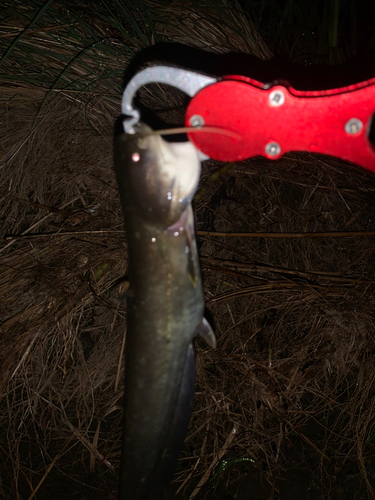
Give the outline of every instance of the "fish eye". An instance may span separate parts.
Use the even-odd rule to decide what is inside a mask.
[[[136,152],[132,154],[132,161],[134,162],[138,162],[140,159],[140,154],[137,152]]]

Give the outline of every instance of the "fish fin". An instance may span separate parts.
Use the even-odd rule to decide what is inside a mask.
[[[216,347],[216,338],[214,333],[210,325],[207,320],[203,317],[202,321],[201,322],[198,326],[196,330],[197,332],[202,338],[211,348],[215,349]]]

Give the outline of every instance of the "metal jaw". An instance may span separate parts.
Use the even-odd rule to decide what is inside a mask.
[[[143,86],[150,83],[164,83],[175,87],[183,91],[188,95],[192,97],[205,87],[216,82],[216,79],[190,71],[176,68],[163,66],[158,66],[145,69],[136,75],[129,83],[125,89],[122,100],[122,114],[132,117],[123,120],[124,129],[126,133],[135,133],[133,126],[140,120],[140,114],[138,110],[133,107],[133,100],[137,91]]]

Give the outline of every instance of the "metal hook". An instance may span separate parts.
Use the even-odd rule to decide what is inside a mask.
[[[126,133],[135,133],[133,126],[140,120],[140,114],[138,110],[133,107],[132,103],[136,93],[141,87],[149,83],[164,83],[175,87],[183,91],[191,97],[205,87],[216,82],[215,78],[203,75],[190,71],[177,68],[162,66],[155,66],[143,70],[133,77],[125,88],[122,99],[122,114],[132,117],[123,120],[124,129]]]

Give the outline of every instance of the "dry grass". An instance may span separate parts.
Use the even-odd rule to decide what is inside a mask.
[[[2,81],[1,173],[0,336],[0,445],[3,452],[1,498],[56,498],[64,477],[65,493],[74,498],[74,486],[85,474],[95,473],[87,498],[115,498],[120,458],[122,378],[121,350],[126,322],[125,306],[117,302],[127,269],[125,235],[112,163],[113,124],[120,108],[122,74],[133,52],[155,41],[179,41],[216,51],[241,50],[268,57],[269,53],[244,15],[224,16],[225,0],[219,9],[188,10],[176,1],[159,12],[153,2],[147,2],[155,21],[151,28],[141,27],[142,36],[128,35],[102,17],[72,9],[68,14],[54,5],[25,33],[21,32],[41,6],[29,5],[9,14],[0,34],[3,42],[23,34],[18,44],[8,45]],[[372,236],[279,239],[215,236],[212,232],[265,233],[293,233],[373,230],[375,178],[370,173],[321,157],[290,155],[276,164],[257,159],[235,165],[211,182],[211,176],[223,166],[210,161],[204,166],[199,200],[195,204],[198,230],[211,233],[200,238],[205,294],[218,338],[218,349],[214,352],[197,343],[198,384],[193,415],[176,478],[182,499],[188,497],[201,478],[199,495],[209,497],[223,475],[230,482],[236,481],[236,468],[257,469],[277,491],[277,478],[288,463],[288,447],[297,443],[313,460],[313,479],[319,481],[321,495],[335,494],[326,479],[346,462],[356,463],[371,492],[367,463],[373,449],[374,402],[374,253]],[[238,463],[209,484],[210,475],[223,458]],[[160,108],[164,94],[153,95],[145,93],[146,103]],[[184,22],[177,31],[176,20]]]
[[[202,459],[195,472],[199,476],[217,455],[234,425],[238,426],[237,437],[232,444],[229,456],[235,458],[245,457],[268,464],[267,476],[271,484],[287,463],[286,444],[291,436],[297,436],[320,463],[320,481],[323,485],[333,465],[340,468],[343,462],[359,460],[365,476],[364,456],[370,454],[370,432],[374,423],[374,369],[372,355],[374,348],[374,260],[373,237],[317,238],[217,237],[214,233],[235,232],[288,233],[300,233],[336,231],[367,231],[373,228],[375,206],[373,196],[375,176],[331,159],[306,155],[290,155],[276,164],[254,159],[234,166],[219,185],[212,184],[203,201],[197,203],[198,229],[210,232],[201,249],[207,305],[212,313],[219,339],[217,352],[199,349],[199,383],[190,435],[186,442],[199,451],[189,463],[192,471],[197,460]]]

